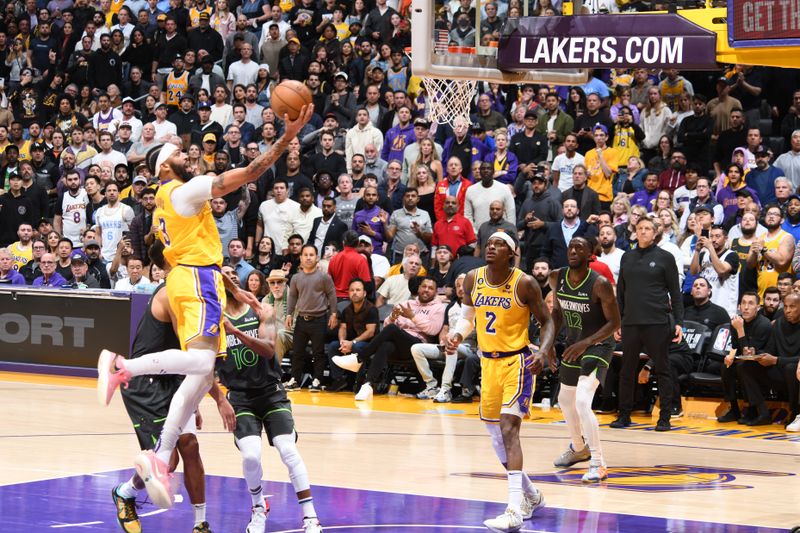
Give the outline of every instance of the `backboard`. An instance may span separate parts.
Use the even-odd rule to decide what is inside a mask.
[[[585,83],[590,75],[586,69],[569,68],[549,69],[534,69],[522,72],[512,72],[502,71],[497,68],[497,46],[506,24],[514,24],[514,18],[508,18],[509,0],[472,0],[468,14],[469,24],[459,27],[453,16],[463,11],[461,0],[413,0],[411,17],[412,39],[412,71],[419,76],[455,80],[476,80],[503,84],[536,83],[559,85],[577,85]],[[533,1],[523,1],[520,16],[533,15]],[[453,23],[451,33],[445,30],[441,21],[445,18]],[[458,42],[458,48],[452,46]]]

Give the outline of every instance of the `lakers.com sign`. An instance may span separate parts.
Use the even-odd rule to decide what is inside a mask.
[[[520,19],[517,27],[501,38],[498,53],[498,69],[510,71],[525,71],[537,68],[630,68],[634,67],[694,69],[716,69],[716,34],[700,27],[677,15],[658,14],[654,15],[590,15],[559,17],[529,17]]]

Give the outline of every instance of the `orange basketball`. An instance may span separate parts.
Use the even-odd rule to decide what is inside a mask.
[[[293,80],[287,80],[282,82],[272,91],[271,98],[271,107],[279,119],[283,119],[286,113],[290,120],[295,120],[299,117],[302,107],[312,103],[312,96],[311,92],[307,86],[301,82]]]

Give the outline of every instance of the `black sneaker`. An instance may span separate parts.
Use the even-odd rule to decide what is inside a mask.
[[[655,431],[659,432],[663,432],[670,431],[671,427],[670,420],[665,418],[666,419],[659,419],[656,425],[655,430]]]
[[[137,512],[134,498],[124,498],[117,493],[119,485],[112,490],[112,498],[117,510],[117,519],[122,530],[128,533],[141,533],[142,530],[140,521]]]
[[[212,533],[208,522],[205,521],[200,524],[195,526],[192,531],[192,533]]]
[[[318,379],[314,379],[309,387],[309,392],[320,392],[323,390],[320,382]]]
[[[683,412],[682,406],[674,406],[671,410],[670,417],[673,418],[679,418],[683,416],[684,414],[684,410]]]
[[[610,423],[610,428],[625,428],[629,427],[632,423],[630,417],[627,413],[620,413],[617,419]]]
[[[457,404],[466,403],[473,403],[473,391],[468,390],[462,388],[461,394],[452,398],[451,403],[459,403]]]
[[[773,422],[771,416],[768,414],[763,416],[758,416],[757,418],[748,420],[746,426],[758,426],[771,425]]]
[[[740,411],[731,409],[724,414],[717,418],[717,422],[722,423],[727,423],[737,421],[741,416]]]

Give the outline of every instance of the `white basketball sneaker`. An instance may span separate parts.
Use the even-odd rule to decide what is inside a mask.
[[[528,520],[532,518],[535,511],[545,506],[546,504],[542,492],[536,489],[535,492],[527,492],[523,494],[523,499],[521,503],[520,508],[522,514],[523,520]]]
[[[508,507],[503,514],[495,518],[484,521],[484,525],[491,531],[497,533],[507,533],[516,532],[520,530],[523,524],[523,518],[520,513]]]
[[[800,432],[800,415],[798,415],[794,420],[794,421],[789,424],[785,428],[787,432]]]
[[[246,533],[264,533],[269,512],[269,508],[261,505],[252,507],[251,519],[246,529]]]
[[[604,481],[608,479],[607,467],[595,464],[591,464],[589,468],[586,473],[582,477],[582,483],[598,483]]]
[[[303,519],[303,523],[304,533],[322,533],[323,530],[319,521],[316,517],[308,517]]]
[[[338,356],[333,356],[331,359],[332,362],[339,367],[356,373],[360,370],[363,363],[359,362],[357,354],[348,354],[350,355]]]
[[[366,401],[372,399],[373,395],[373,389],[369,383],[364,383],[355,397],[355,401]]]

